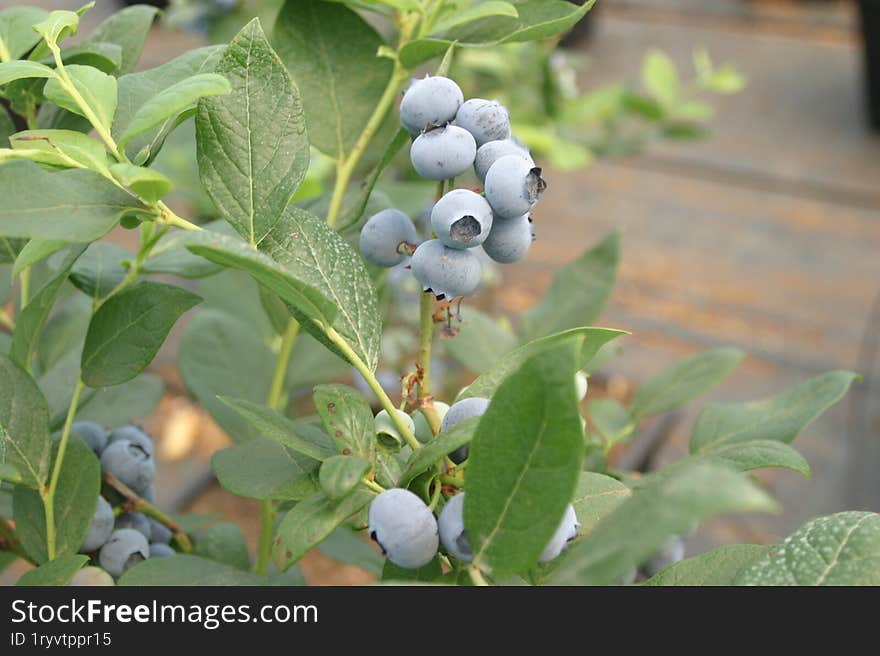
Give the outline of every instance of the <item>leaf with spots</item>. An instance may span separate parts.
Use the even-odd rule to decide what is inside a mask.
[[[375,462],[376,440],[373,415],[370,407],[361,395],[354,389],[345,385],[334,384],[315,386],[313,398],[316,407],[323,421],[325,429],[338,450],[343,455],[358,455],[371,462]]]

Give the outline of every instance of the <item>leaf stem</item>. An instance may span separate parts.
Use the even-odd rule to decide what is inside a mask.
[[[54,510],[54,499],[66,450],[70,435],[73,422],[81,395],[85,385],[80,377],[75,386],[62,432],[48,488],[45,489],[42,495],[45,512],[47,551],[48,560],[54,560],[56,552],[56,544]]]
[[[160,200],[155,204],[161,216],[166,224],[190,231],[201,231],[203,228],[175,214],[164,202]]]
[[[385,491],[385,488],[381,486],[374,481],[367,478],[363,478],[361,482],[374,491],[380,494]]]
[[[277,514],[272,501],[268,499],[263,499],[260,504],[260,530],[258,547],[257,560],[254,566],[254,572],[259,575],[266,575],[271,555],[272,537]]]
[[[6,328],[10,333],[14,331],[15,327],[15,323],[14,321],[5,310],[0,310],[0,325]]]
[[[474,565],[470,565],[468,568],[468,572],[472,580],[476,586],[483,587],[489,586],[488,582],[485,579],[479,569],[479,568]]]
[[[175,541],[184,553],[190,553],[193,548],[192,543],[185,531],[175,520],[158,508],[143,498],[109,472],[104,472],[103,479],[107,484],[125,497],[128,501],[127,505],[130,512],[135,511],[141,513],[158,521],[172,531]]]
[[[23,269],[20,274],[20,302],[19,306],[21,310],[27,305],[30,299],[31,275],[31,267],[29,266]]]
[[[420,339],[418,357],[419,389],[419,399],[431,396],[430,385],[431,357],[433,333],[434,329],[432,292],[426,291],[421,293],[420,304]]]

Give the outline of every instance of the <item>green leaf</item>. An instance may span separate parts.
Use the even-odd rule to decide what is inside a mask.
[[[161,586],[191,586],[198,587],[257,586],[267,582],[262,578],[236,568],[197,556],[180,554],[171,557],[152,559],[148,559],[127,570],[119,580],[117,585],[138,587]]]
[[[605,238],[602,242],[588,250],[576,260],[562,268],[555,276],[548,291],[537,306],[527,312],[523,319],[523,329],[528,340],[565,330],[591,324],[600,314],[607,302],[614,285],[619,259],[620,232],[615,231]]]
[[[196,119],[198,164],[202,185],[221,213],[250,244],[258,244],[272,231],[305,176],[309,159],[309,142],[305,130],[305,120],[298,90],[266,39],[258,19],[254,19],[237,34],[215,69],[230,81],[232,92],[227,95],[204,98],[200,101]]]
[[[299,86],[302,96],[309,136],[312,145],[330,156],[339,158],[350,152],[378,102],[392,75],[393,64],[389,59],[376,57],[377,51],[384,43],[379,34],[353,10],[343,5],[316,0],[287,0],[276,20],[272,39],[282,60]]]
[[[86,338],[82,356],[82,380],[91,387],[102,387],[120,384],[134,378],[152,361],[173,325],[182,314],[201,301],[200,297],[178,287],[150,281],[142,281],[108,299],[93,316]]]
[[[11,552],[4,551],[0,551],[0,573],[4,572],[8,567],[18,559],[17,555]],[[4,466],[0,465],[0,472],[2,472]]]
[[[174,275],[185,278],[196,279],[213,275],[221,271],[222,267],[193,254],[184,246],[188,234],[184,231],[175,231],[168,233],[162,237],[151,251],[142,268],[145,273],[157,274],[162,273]],[[220,225],[227,225],[221,222],[216,222],[203,227],[207,230],[213,230]]]
[[[78,244],[69,247],[62,252],[63,258],[58,268],[53,272],[52,276],[21,311],[13,335],[13,340],[10,355],[17,364],[30,371],[32,363],[32,357],[40,336],[41,331],[57,298],[60,291],[77,259],[85,249],[85,245]]]
[[[13,254],[14,265],[12,271],[12,276],[16,277],[25,269],[47,258],[68,245],[68,242],[61,240],[44,240],[35,238],[26,242],[16,255],[14,255],[17,244],[24,241],[14,240],[0,239],[0,245],[11,254]]]
[[[80,16],[92,6],[94,6],[94,1],[78,11],[60,10],[51,11],[44,20],[38,23],[33,25],[33,29],[45,39],[49,44],[57,44],[67,36],[72,36],[76,34],[79,26]]]
[[[519,17],[515,6],[507,2],[492,0],[488,0],[461,10],[453,10],[436,23],[431,31],[434,34],[442,33],[452,28],[483,18],[491,16],[498,16]]]
[[[603,438],[606,444],[610,446],[629,439],[634,435],[637,424],[628,411],[616,400],[608,398],[606,399],[592,399],[589,404],[589,418],[594,427]]]
[[[684,533],[697,521],[721,514],[750,511],[772,511],[777,509],[775,502],[743,475],[721,466],[707,463],[686,463],[649,478],[637,492],[601,520],[588,537],[573,544],[561,558],[550,578],[550,583],[557,585],[596,585],[613,584],[634,567],[649,559],[671,536]]]
[[[92,43],[81,43],[64,49],[61,54],[62,62],[66,65],[79,64],[96,68],[106,73],[116,73],[122,60],[122,48],[116,44],[100,42]],[[51,66],[55,64],[53,56],[47,56],[40,61]]]
[[[31,162],[16,161],[0,165],[0,197],[5,199],[0,209],[0,235],[58,240],[70,242],[91,242],[100,238],[115,226],[122,214],[139,206],[135,199],[95,172],[78,169],[50,172]]]
[[[173,187],[172,181],[164,175],[152,169],[125,163],[116,163],[109,168],[116,179],[149,203],[155,203],[170,192]]]
[[[734,582],[738,585],[762,585],[831,586],[880,585],[880,515],[875,513],[850,511],[818,518],[807,523],[777,546],[771,547],[767,555],[750,565]]]
[[[164,383],[160,377],[149,374],[142,374],[136,378],[124,384],[105,389],[95,390],[81,406],[76,416],[77,420],[85,420],[94,421],[105,426],[121,426],[146,417],[159,403],[164,391]]]
[[[630,410],[633,416],[638,419],[656,415],[682,405],[717,385],[738,366],[745,355],[739,350],[734,348],[720,348],[703,352],[685,360],[646,380],[640,387],[633,399]]]
[[[274,440],[287,448],[319,461],[324,461],[337,453],[333,444],[323,432],[307,422],[290,420],[280,413],[265,406],[245,400],[220,396],[219,400],[249,422],[259,433]]]
[[[219,59],[226,50],[226,46],[209,46],[190,51],[160,66],[142,72],[124,75],[118,80],[118,105],[111,133],[117,141],[125,131],[132,119],[143,105],[170,87],[192,76],[213,71]],[[177,117],[164,123],[133,138],[124,151],[134,160],[142,153],[144,163],[157,154]]]
[[[74,295],[56,305],[52,314],[41,332],[36,349],[37,358],[36,369],[43,375],[57,362],[62,358],[69,355],[74,349],[81,348],[91,317],[91,299],[81,295]],[[77,356],[77,365],[80,360]]]
[[[520,573],[534,565],[554,533],[573,494],[581,469],[584,447],[574,380],[577,343],[567,342],[558,348],[533,356],[501,384],[477,427],[469,451],[464,519],[474,556],[472,562],[494,575]]]
[[[0,60],[6,61],[19,59],[29,51],[41,40],[40,35],[34,30],[32,26],[48,18],[48,12],[36,7],[11,7],[0,11]]]
[[[54,499],[56,555],[74,554],[78,552],[87,533],[94,514],[101,486],[101,465],[92,450],[79,438],[71,436],[62,464]],[[13,494],[14,514],[18,536],[27,553],[39,564],[49,560],[46,548],[46,520],[43,500],[40,491],[17,486]],[[54,447],[53,460],[57,455],[57,441]]]
[[[297,500],[304,499],[318,490],[317,477],[318,461],[310,459],[288,449],[273,440],[263,437],[258,437],[251,440],[217,452],[212,456],[212,467],[221,485],[234,494],[248,498],[265,499],[284,499]]]
[[[67,586],[75,575],[88,561],[88,556],[82,555],[63,555],[34,569],[23,574],[16,583],[16,586]]]
[[[837,370],[820,375],[777,395],[763,400],[733,404],[712,403],[707,405],[700,414],[693,428],[690,445],[691,452],[699,452],[724,444],[757,440],[774,440],[782,442],[790,442],[815,419],[844,396],[856,376],[852,372]]]
[[[71,65],[64,67],[75,89],[95,114],[101,125],[109,129],[112,124],[117,104],[117,82],[115,78],[93,67],[78,65]],[[47,81],[43,92],[46,99],[75,114],[85,116],[84,112],[78,103],[61,84],[56,76]]]
[[[103,146],[99,141],[79,132],[68,130],[56,130],[49,129],[21,131],[9,138],[13,149],[23,149],[43,151],[51,160],[41,160],[56,166],[88,168],[103,172],[108,171],[107,164],[108,156]]]
[[[399,486],[406,487],[420,474],[427,470],[443,457],[470,442],[481,418],[473,417],[458,423],[451,428],[441,432],[421,448],[413,452],[408,461],[405,469],[399,480]]]
[[[235,568],[246,572],[250,570],[251,563],[247,545],[242,531],[237,525],[230,523],[222,523],[210,527],[196,541],[194,554]]]
[[[300,559],[307,551],[321,542],[349,517],[363,508],[375,497],[374,493],[363,488],[359,488],[349,495],[338,501],[331,500],[321,492],[315,494],[296,505],[284,518],[278,528],[272,552],[274,562],[279,569],[285,570]]]
[[[419,582],[433,582],[439,580],[443,573],[439,558],[435,557],[428,564],[416,569],[407,569],[397,566],[389,560],[385,561],[381,576],[381,581],[398,581],[414,583]]]
[[[601,520],[623,502],[627,500],[632,494],[631,490],[618,480],[605,475],[592,472],[581,472],[574,496],[571,501],[576,513],[580,526],[578,533],[578,539],[590,534]]]
[[[377,577],[381,574],[385,560],[379,553],[362,538],[360,533],[354,531],[342,525],[332,533],[317,547],[323,554],[339,562],[354,565]]]
[[[179,347],[178,368],[188,389],[234,442],[245,442],[260,434],[260,430],[218,399],[222,395],[264,404],[268,397],[275,361],[275,357],[251,325],[227,314],[214,310],[207,310],[195,314],[187,324]]]
[[[457,327],[461,330],[457,335],[442,342],[445,350],[463,366],[476,373],[480,373],[490,368],[504,355],[517,346],[518,341],[509,326],[501,323],[472,307],[468,307],[463,314],[462,322]]]
[[[133,259],[133,254],[118,245],[107,242],[93,242],[73,265],[70,277],[72,283],[81,291],[91,297],[100,299],[105,297],[119,285],[126,276],[127,269],[122,266],[121,262]]]
[[[55,74],[54,70],[40,63],[26,60],[14,60],[0,63],[0,87],[18,79],[41,78],[53,78]]]
[[[13,121],[5,107],[0,106],[0,147],[4,148],[7,146],[9,137],[16,132],[17,129],[13,122]]]
[[[800,473],[807,477],[811,477],[811,471],[808,463],[804,457],[793,448],[782,442],[770,440],[754,440],[746,442],[738,442],[724,444],[700,452],[699,457],[718,460],[740,471],[748,471],[761,468],[776,467],[786,468]]]
[[[0,439],[0,460],[16,468],[21,476],[22,484],[38,490],[42,489],[47,480],[50,464],[51,444],[48,425],[48,411],[46,401],[33,379],[21,368],[5,355],[0,355]]]
[[[167,121],[195,104],[202,98],[231,92],[231,86],[224,76],[214,73],[202,73],[184,79],[168,87],[149,100],[135,113],[119,140],[119,146],[124,147],[135,136]]]
[[[371,463],[363,457],[348,455],[338,455],[329,458],[322,463],[319,473],[319,480],[322,490],[327,497],[334,500],[342,498],[352,492],[371,469]]]
[[[321,417],[326,431],[336,446],[337,451],[345,455],[353,454],[363,457],[372,463],[375,459],[376,443],[373,414],[366,400],[354,389],[345,385],[334,384],[315,386],[313,399],[317,410]]]
[[[115,12],[95,28],[84,44],[92,45],[101,41],[118,45],[121,49],[121,60],[117,70],[119,75],[131,73],[139,60],[148,34],[158,11],[155,7],[144,5],[134,5]]]
[[[738,544],[736,545],[725,545],[695,557],[685,559],[665,568],[643,584],[649,586],[733,586],[741,572],[758,559],[766,555],[769,548],[761,545]]]
[[[650,50],[643,59],[641,74],[642,85],[653,97],[663,104],[668,106],[674,104],[678,96],[679,90],[679,83],[678,72],[672,59],[662,51],[656,50]]]
[[[578,346],[573,364],[577,370],[591,360],[601,346],[625,332],[617,330],[603,328],[583,327],[569,330],[528,342],[510,352],[497,361],[493,367],[483,373],[474,381],[458,394],[458,399],[477,396],[491,398],[498,387],[508,375],[517,370],[526,360],[539,353],[556,349],[569,342]]]

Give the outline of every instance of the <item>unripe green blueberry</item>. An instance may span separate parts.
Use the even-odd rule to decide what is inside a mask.
[[[412,271],[417,280],[421,283],[424,290],[431,290],[437,298],[451,298],[468,295],[474,292],[480,284],[481,266],[478,257],[470,250],[455,249],[444,246],[437,238],[422,243],[416,250],[412,258]]]
[[[439,541],[437,522],[431,511],[421,499],[410,491],[400,488],[392,488],[378,495],[371,503],[368,514],[370,537],[379,544],[385,556],[393,563],[403,568],[414,569],[424,566],[433,559],[437,552]]]
[[[111,505],[100,495],[97,500],[97,505],[87,533],[79,550],[82,553],[89,553],[97,550],[107,542],[114,529],[114,514]]]
[[[405,92],[400,107],[400,118],[403,125],[411,134],[416,135],[433,126],[441,126],[453,121],[459,108],[464,100],[462,92],[458,85],[451,79],[441,76],[427,76],[423,78],[414,80]]]
[[[539,558],[539,562],[543,563],[551,561],[560,555],[565,549],[568,543],[577,536],[577,531],[580,526],[573,506],[569,504],[557,529],[546,547]]]
[[[476,98],[468,100],[462,104],[456,115],[455,124],[471,132],[478,146],[491,141],[508,139],[510,135],[510,123],[508,110],[496,100],[488,100]]]
[[[433,438],[433,434],[427,420],[421,411],[417,410],[411,415],[414,423],[414,434],[418,441],[422,443],[427,443]],[[437,414],[438,418],[442,421],[451,406],[441,401],[433,401],[434,410]]]
[[[546,183],[541,176],[541,169],[534,166],[518,155],[506,155],[494,162],[487,172],[484,191],[487,199],[497,217],[513,219],[529,213],[538,201],[546,187]]]
[[[87,566],[77,571],[67,585],[71,587],[83,587],[114,586],[114,581],[110,574],[101,568],[93,566]]]
[[[114,530],[107,542],[102,547],[99,553],[99,562],[102,568],[115,577],[119,577],[128,569],[148,558],[150,554],[149,545],[146,538],[138,531],[131,529]]]
[[[534,162],[527,148],[512,139],[505,139],[501,140],[489,141],[478,147],[474,165],[475,173],[480,180],[485,183],[486,175],[490,167],[499,159],[504,156],[511,155],[516,155],[521,157],[534,166]]]
[[[438,525],[440,540],[447,552],[456,558],[465,562],[471,562],[473,556],[471,548],[468,542],[464,527],[463,514],[464,493],[459,493],[447,501],[438,519]]]
[[[385,209],[371,216],[362,228],[359,240],[360,252],[366,260],[377,266],[389,268],[401,263],[406,259],[406,253],[400,251],[403,244],[415,245],[418,240],[415,226],[407,215],[396,209]]]
[[[534,231],[528,214],[514,219],[500,219],[494,222],[491,231],[482,245],[485,253],[493,260],[500,263],[512,263],[521,259],[525,256],[534,240]]]
[[[451,125],[434,128],[419,135],[412,144],[410,153],[412,165],[420,176],[432,180],[444,180],[458,176],[469,170],[474,163],[476,154],[476,144],[471,134],[462,128]]]
[[[374,429],[376,433],[378,441],[384,446],[391,449],[397,450],[403,445],[405,441],[388,411],[383,409],[374,417]],[[401,410],[394,409],[395,414],[407,427],[412,434],[415,430],[414,420],[406,413]]]
[[[488,203],[481,195],[466,189],[455,189],[445,194],[434,206],[431,213],[431,225],[439,240],[446,246],[459,249],[475,247],[484,242],[489,235],[493,225],[493,213]]]
[[[71,427],[71,433],[80,437],[93,452],[99,457],[101,453],[108,443],[108,436],[106,431],[99,424],[89,421],[79,421],[73,423]]]

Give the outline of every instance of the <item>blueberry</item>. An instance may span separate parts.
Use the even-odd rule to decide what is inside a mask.
[[[462,128],[451,125],[443,127],[433,128],[417,137],[411,147],[410,155],[413,166],[418,174],[430,180],[444,180],[458,176],[469,170],[474,163],[476,154],[476,144],[471,134]]]
[[[172,531],[160,522],[152,518],[148,518],[150,529],[149,539],[151,544],[158,543],[169,544],[173,535]]]
[[[458,85],[451,79],[440,76],[426,76],[425,78],[414,80],[405,93],[400,106],[400,114],[401,122],[411,134],[416,135],[432,126],[442,126],[452,121],[464,100],[462,92]]]
[[[156,490],[154,484],[150,484],[146,489],[141,492],[141,495],[143,499],[152,504],[156,504]]]
[[[528,214],[514,219],[500,219],[494,223],[488,236],[482,245],[485,253],[493,260],[500,263],[511,263],[522,259],[528,251],[534,239],[534,232]]]
[[[134,529],[141,533],[147,540],[151,540],[151,527],[148,519],[144,514],[135,512],[128,512],[120,515],[116,518],[115,525],[115,529]]]
[[[112,532],[109,540],[101,549],[98,557],[101,567],[115,577],[121,576],[126,570],[148,558],[150,554],[149,545],[146,538],[139,532],[133,529],[119,529]]]
[[[583,401],[587,394],[588,390],[588,378],[586,374],[579,370],[576,374],[575,378],[577,393],[579,401]]]
[[[495,161],[488,170],[485,181],[485,195],[495,215],[505,218],[517,218],[529,212],[535,206],[547,185],[541,176],[541,169],[532,165],[528,161],[517,155],[506,155]]]
[[[459,249],[476,247],[487,239],[493,224],[492,211],[488,203],[481,195],[466,189],[455,189],[445,194],[434,206],[431,213],[431,225],[439,240],[446,246]]]
[[[448,501],[444,507],[438,519],[438,525],[440,540],[447,551],[457,559],[467,562],[472,561],[472,552],[465,533],[463,518],[463,511],[464,493],[459,493]]]
[[[130,425],[115,429],[109,433],[108,440],[108,445],[121,440],[126,440],[141,447],[142,450],[150,456],[154,456],[154,447],[152,439],[144,430],[137,426],[133,425]]]
[[[508,139],[510,135],[510,123],[508,110],[496,100],[488,100],[476,98],[464,102],[458,110],[455,121],[456,125],[469,131],[479,146],[491,141]]]
[[[163,543],[150,543],[149,548],[149,558],[162,558],[176,555],[176,551],[167,544]]]
[[[112,507],[103,497],[99,496],[97,500],[97,505],[87,533],[79,550],[82,553],[89,553],[98,550],[102,545],[106,543],[114,529],[114,515]]]
[[[426,443],[433,439],[433,434],[427,421],[421,411],[417,410],[411,415],[414,423],[414,434],[418,441],[422,443]],[[439,401],[433,401],[434,409],[442,423],[442,421],[449,409],[449,405]]]
[[[79,587],[110,586],[115,586],[113,578],[104,570],[98,567],[92,566],[87,566],[77,571],[67,586]]]
[[[490,167],[499,159],[504,156],[511,155],[516,155],[521,157],[534,166],[534,162],[527,148],[512,139],[504,139],[487,142],[479,147],[475,159],[474,168],[476,174],[481,181],[485,182],[486,175]]]
[[[482,416],[488,408],[491,400],[481,397],[471,397],[459,401],[455,403],[450,407],[441,424],[441,432],[450,429],[458,423],[469,418]],[[449,454],[450,458],[457,464],[465,460],[468,456],[469,449],[467,444],[462,446]]]
[[[481,266],[478,258],[472,251],[450,248],[444,245],[438,239],[422,242],[412,257],[412,272],[425,290],[432,290],[438,298],[464,296],[473,293],[480,284],[481,274]]]
[[[108,441],[108,436],[105,430],[97,423],[88,421],[80,421],[72,423],[71,432],[75,435],[79,436],[94,453],[100,457],[101,453],[106,446]]]
[[[543,563],[551,561],[560,555],[567,548],[567,543],[574,539],[577,535],[577,531],[580,526],[573,506],[569,504],[559,525],[556,531],[547,545],[539,558],[539,562]]]
[[[126,440],[119,440],[109,444],[102,454],[101,459],[101,464],[104,471],[113,475],[124,484],[139,494],[146,492],[155,480],[155,466],[153,458],[139,445]]]
[[[392,488],[378,495],[371,503],[368,515],[370,537],[378,543],[387,559],[403,568],[414,569],[424,566],[433,559],[437,551],[439,543],[437,522],[431,511],[421,499],[410,491],[399,488]]]
[[[391,449],[397,450],[404,444],[404,438],[400,433],[387,410],[382,410],[374,417],[374,429],[376,433],[378,441],[384,446]],[[393,410],[402,421],[409,429],[412,434],[415,430],[414,420],[407,414],[401,410]]]
[[[677,536],[672,536],[652,558],[642,565],[642,570],[647,578],[651,578],[667,567],[684,559],[685,555],[685,545],[681,538]]]
[[[402,244],[410,244],[414,247],[418,240],[415,226],[407,215],[397,209],[385,209],[371,216],[363,227],[360,234],[360,252],[366,260],[377,266],[389,268],[401,263],[406,259],[406,254],[399,249]]]

